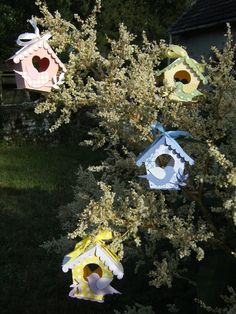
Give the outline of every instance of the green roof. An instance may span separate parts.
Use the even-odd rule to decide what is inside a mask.
[[[198,63],[193,59],[187,56],[188,57],[181,57],[177,59],[166,67],[160,71],[157,72],[158,75],[160,75],[166,71],[171,69],[178,65],[178,64],[185,63],[189,66],[203,83],[203,84],[207,84],[207,80],[206,77],[204,77],[200,69],[199,68]]]

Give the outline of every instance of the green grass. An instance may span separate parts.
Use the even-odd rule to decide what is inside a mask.
[[[61,269],[62,256],[45,250],[40,246],[46,241],[59,237],[62,232],[57,217],[59,207],[70,202],[73,198],[72,187],[77,179],[75,174],[80,164],[84,167],[97,162],[105,156],[94,152],[89,149],[76,146],[44,146],[36,145],[20,146],[14,145],[10,146],[0,143],[0,267],[0,294],[1,314],[79,314],[113,314],[114,310],[124,306],[124,304],[133,304],[137,302],[145,304],[153,304],[158,301],[156,289],[148,286],[148,278],[142,274],[148,271],[141,271],[139,278],[133,271],[135,262],[125,265],[125,278],[121,280],[114,279],[114,287],[123,293],[119,295],[106,296],[106,302],[102,304],[68,298],[72,278],[70,272],[64,274]]]
[[[50,253],[40,247],[42,243],[53,238],[57,238],[61,232],[57,214],[59,206],[66,204],[72,200],[72,187],[75,183],[76,178],[75,174],[80,164],[84,167],[97,161],[101,156],[89,149],[76,146],[51,146],[29,145],[17,146],[0,143],[0,237],[1,241],[0,252],[0,285],[1,289],[0,294],[1,313],[11,314],[16,313],[35,313],[78,313],[78,308],[84,307],[83,313],[94,313],[98,311],[95,304],[94,310],[83,303],[68,298],[69,287],[71,279],[69,274],[61,273],[61,261],[63,257]]]
[[[60,146],[41,146],[37,145],[19,146],[7,146],[1,143],[0,148],[0,182],[1,186],[19,189],[32,188],[39,187],[41,190],[54,191],[64,186],[65,184],[72,183],[74,179],[74,174],[79,164],[87,165],[91,162],[93,162],[97,159],[96,155],[87,148],[75,147],[58,145]]]
[[[86,167],[91,164],[95,164],[105,156],[101,153],[93,152],[89,149],[76,146],[49,146],[31,145],[19,146],[0,143],[0,261],[0,314],[62,314],[66,313],[73,314],[111,314],[123,303],[133,303],[134,292],[130,291],[132,285],[136,290],[136,276],[130,271],[130,276],[126,274],[126,281],[114,280],[114,287],[123,292],[122,296],[114,295],[106,297],[106,302],[102,304],[68,298],[72,280],[70,271],[66,274],[62,272],[61,267],[63,256],[45,250],[41,246],[44,242],[60,236],[62,232],[57,217],[59,207],[68,203],[73,199],[73,186],[76,181],[76,173],[79,166]]]

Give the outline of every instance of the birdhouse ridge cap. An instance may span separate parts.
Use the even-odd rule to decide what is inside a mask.
[[[171,63],[161,70],[157,70],[157,74],[158,76],[164,73],[165,71],[170,70],[182,62],[184,58],[178,57],[180,58],[178,58]]]

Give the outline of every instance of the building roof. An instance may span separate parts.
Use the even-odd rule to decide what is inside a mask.
[[[156,150],[161,144],[165,144],[171,150],[173,150],[177,157],[182,158],[183,158],[185,162],[189,162],[190,165],[193,165],[194,163],[193,159],[185,153],[185,152],[177,142],[172,138],[168,136],[164,135],[159,135],[161,136],[157,137],[155,141],[149,146],[145,149],[143,153],[140,154],[136,161],[137,166],[141,166],[146,160],[148,158],[153,154],[154,154]]]
[[[207,28],[213,26],[226,23],[227,22],[231,22],[236,21],[236,0],[197,0],[192,6],[176,23],[170,30],[170,34],[177,34],[186,32],[191,30]]]
[[[33,43],[26,46],[19,50],[11,57],[7,60],[13,60],[14,63],[18,63],[24,59],[25,58],[29,56],[34,52],[38,50],[43,47],[43,48],[47,50],[48,54],[51,56],[64,72],[66,72],[66,69],[64,65],[57,56],[50,46],[46,40],[43,37],[33,42]]]

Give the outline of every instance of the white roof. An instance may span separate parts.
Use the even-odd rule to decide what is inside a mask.
[[[188,155],[187,154],[175,140],[175,139],[162,134],[161,135],[157,137],[153,143],[144,150],[138,157],[136,161],[136,165],[140,167],[145,161],[148,158],[153,154],[160,145],[164,143],[167,147],[175,153],[177,157],[182,158],[183,158],[185,162],[189,162],[190,166],[194,164],[194,160]]]
[[[95,255],[96,256],[111,270],[113,274],[117,276],[118,279],[122,279],[123,275],[124,275],[124,271],[123,267],[121,263],[114,260],[110,254],[105,250],[97,243],[96,245],[81,255],[74,259],[70,262],[63,266],[62,271],[66,272],[70,269],[72,269],[74,265],[78,264],[84,259]]]

